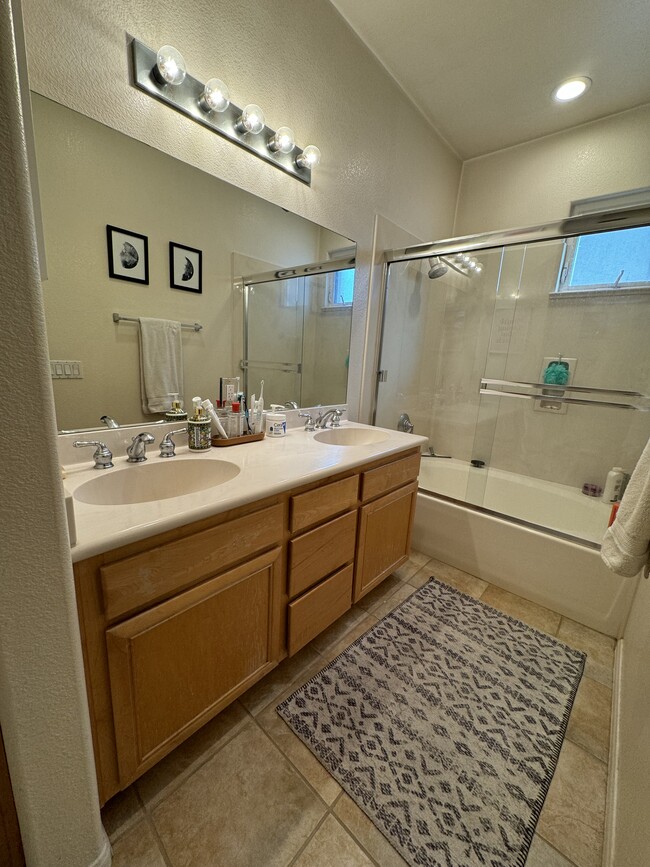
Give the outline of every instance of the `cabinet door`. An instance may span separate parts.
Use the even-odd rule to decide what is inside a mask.
[[[273,667],[279,658],[279,642],[281,579],[281,549],[277,548],[107,630],[107,645],[120,782],[124,787],[169,752]]]
[[[359,525],[359,533],[354,590],[354,603],[376,586],[396,568],[407,559],[410,549],[410,542],[417,492],[417,481],[361,507]]]

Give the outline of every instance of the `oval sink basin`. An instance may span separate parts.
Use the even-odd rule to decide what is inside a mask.
[[[333,428],[319,432],[314,435],[314,440],[326,444],[340,446],[355,446],[373,444],[387,440],[389,435],[385,432],[378,430],[358,428]]]
[[[240,468],[231,462],[219,460],[189,460],[176,457],[163,462],[135,464],[115,470],[101,471],[101,475],[86,482],[74,491],[73,497],[81,502],[94,505],[124,505],[161,500],[198,492],[223,484],[239,474]]]

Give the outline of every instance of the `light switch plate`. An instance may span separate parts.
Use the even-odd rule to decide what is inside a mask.
[[[52,379],[82,379],[84,374],[81,361],[63,360],[50,360],[51,375]]]

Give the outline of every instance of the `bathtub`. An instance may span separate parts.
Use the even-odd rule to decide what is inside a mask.
[[[624,578],[609,571],[600,558],[599,545],[608,523],[611,505],[568,486],[521,476],[497,469],[475,468],[460,460],[422,458],[412,543],[414,549],[443,561],[562,614],[587,626],[616,638],[621,637],[639,578]]]

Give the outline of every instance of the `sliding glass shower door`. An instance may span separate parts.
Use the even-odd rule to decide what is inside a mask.
[[[601,497],[608,470],[617,466],[630,473],[650,434],[650,341],[646,340],[650,321],[650,227],[647,236],[625,237],[626,229],[592,236],[601,239],[600,271],[596,267],[592,243],[582,245],[590,259],[580,260],[580,237],[557,238],[463,250],[469,264],[453,254],[390,263],[388,272],[376,417],[378,425],[395,428],[402,413],[407,413],[417,432],[428,436],[430,453],[422,459],[421,488],[592,544],[600,542],[613,505]],[[631,275],[626,285],[620,273]]]

